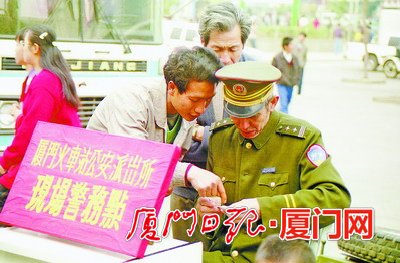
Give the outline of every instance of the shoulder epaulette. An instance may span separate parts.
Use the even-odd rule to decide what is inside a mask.
[[[303,139],[305,138],[306,128],[307,130],[306,126],[302,125],[290,124],[280,123],[282,124],[279,124],[276,130],[276,133],[282,136],[288,136],[295,137]]]
[[[212,123],[210,127],[210,131],[214,131],[222,129],[233,125],[234,124],[230,118],[228,118]]]

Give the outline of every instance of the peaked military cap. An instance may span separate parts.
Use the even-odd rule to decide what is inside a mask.
[[[265,100],[269,97],[272,92],[273,83],[281,78],[281,72],[273,66],[265,62],[249,61],[237,63],[223,67],[216,72],[216,77],[224,83],[224,88],[225,110],[231,115],[240,118],[247,118],[253,116],[263,108],[265,104]]]

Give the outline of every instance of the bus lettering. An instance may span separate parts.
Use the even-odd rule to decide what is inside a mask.
[[[124,63],[122,62],[114,62],[113,65],[113,70],[118,71],[123,71],[124,69]]]
[[[88,70],[93,70],[94,68],[94,62],[93,61],[89,61],[88,64]]]
[[[108,62],[106,61],[102,61],[99,70],[100,68],[100,72],[101,71],[105,70],[108,71],[110,70],[110,66]]]
[[[82,62],[80,61],[76,61],[76,64],[71,63],[70,66],[72,71],[73,70],[81,70],[82,68]]]
[[[126,67],[127,71],[136,71],[136,63],[134,62],[127,62]]]

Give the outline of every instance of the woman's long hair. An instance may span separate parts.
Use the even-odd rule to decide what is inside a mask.
[[[45,69],[49,70],[58,76],[61,80],[63,93],[65,98],[70,104],[76,108],[78,108],[80,104],[79,98],[77,94],[76,88],[71,75],[69,67],[61,52],[53,43],[57,39],[54,31],[48,27],[44,25],[35,25],[26,28],[24,32],[28,38],[30,43],[32,44],[36,43],[40,48],[40,66]]]

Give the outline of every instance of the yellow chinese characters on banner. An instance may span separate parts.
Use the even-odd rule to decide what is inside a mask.
[[[91,246],[129,255],[135,258],[143,258],[148,241],[140,237],[138,232],[128,242],[126,237],[133,224],[134,211],[139,208],[150,207],[159,212],[170,185],[176,165],[181,155],[180,146],[120,136],[70,126],[38,121],[34,131],[6,202],[0,214],[0,221],[18,227],[24,228]],[[141,217],[137,222],[141,223],[145,219]]]
[[[79,182],[75,182],[71,179],[65,178],[59,178],[49,175],[39,175],[37,178],[37,183],[32,190],[32,195],[25,209],[39,213],[46,213],[52,216],[56,217],[61,215],[65,220],[78,221],[86,224],[95,225],[107,229],[119,230],[119,224],[124,214],[128,197],[128,191],[124,190],[110,189],[105,186],[97,185],[88,186],[88,183]]]
[[[31,162],[32,166],[44,167],[50,169],[56,169],[62,172],[71,173],[86,176],[93,178],[99,178],[143,189],[147,187],[148,183],[152,176],[154,171],[153,165],[159,160],[155,159],[144,159],[139,155],[119,155],[110,151],[106,151],[99,149],[93,149],[90,147],[80,147],[79,145],[72,147],[69,145],[49,140],[41,139]],[[61,188],[59,195],[63,194]]]

